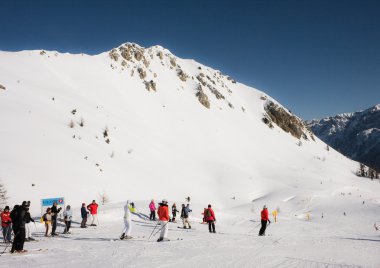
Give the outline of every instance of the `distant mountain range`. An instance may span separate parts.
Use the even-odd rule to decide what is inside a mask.
[[[365,164],[379,171],[380,171],[380,104],[376,105],[363,111],[352,113],[347,113],[308,122],[307,123],[311,130],[322,140],[332,147],[348,157]]]

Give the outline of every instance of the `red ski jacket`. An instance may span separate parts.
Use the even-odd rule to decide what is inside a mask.
[[[160,221],[169,221],[170,217],[169,219],[169,213],[168,206],[166,205],[160,205],[157,212]]]
[[[10,212],[6,212],[4,210],[1,214],[1,220],[2,224],[1,222],[2,227],[8,227],[10,225],[11,221]]]
[[[95,203],[93,204],[92,202],[91,204],[87,206],[88,211],[89,209],[90,214],[97,214],[98,206],[99,205]]]
[[[268,209],[267,211],[267,209],[263,209],[261,212],[261,220],[266,221],[270,220],[269,219]]]
[[[206,221],[214,221],[216,220],[214,212],[212,209],[213,208],[209,208],[204,211],[204,216]]]

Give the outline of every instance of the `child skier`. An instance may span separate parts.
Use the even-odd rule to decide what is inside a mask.
[[[46,212],[43,216],[43,220],[45,224],[45,237],[51,236],[49,234],[49,231],[51,224],[52,221],[51,208],[47,208]]]
[[[127,202],[125,206],[124,207],[124,223],[125,227],[124,228],[121,236],[120,237],[121,240],[126,239],[131,239],[132,222],[131,221],[131,211],[132,207],[130,206],[130,202],[128,199]]]

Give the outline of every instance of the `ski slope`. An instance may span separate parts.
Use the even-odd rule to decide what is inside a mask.
[[[104,192],[112,203],[104,208],[101,226],[96,230],[76,230],[70,238],[44,239],[25,248],[49,248],[26,257],[18,256],[0,259],[8,265],[42,266],[59,258],[75,265],[92,266],[111,261],[114,266],[126,266],[129,260],[134,266],[144,267],[148,262],[163,266],[182,265],[192,267],[201,264],[213,266],[260,267],[286,266],[319,267],[330,265],[358,265],[364,267],[380,266],[378,235],[372,225],[379,220],[380,182],[354,176],[359,164],[334,151],[317,138],[297,139],[276,125],[272,129],[262,122],[268,101],[277,102],[263,92],[239,83],[218,71],[191,60],[179,58],[160,46],[144,48],[128,43],[110,51],[95,56],[42,51],[0,52],[0,84],[5,88],[0,90],[0,179],[7,189],[11,206],[24,200],[32,200],[32,215],[39,216],[41,199],[64,196],[67,204],[78,208],[82,202],[88,203]],[[118,237],[122,222],[121,202],[132,200],[166,199],[182,203],[188,195],[200,211],[211,202],[216,210],[219,230],[225,233],[210,238],[205,226],[197,226],[197,232],[177,234],[185,240],[161,245],[144,241],[109,241]],[[264,203],[270,210],[279,209],[281,221],[269,227],[271,237],[246,236]],[[138,236],[147,236],[151,228],[140,226],[136,223],[134,229]],[[209,109],[205,100],[199,101],[199,95],[208,97]],[[169,236],[180,231],[175,229]]]
[[[280,213],[277,223],[272,222],[267,229],[267,237],[258,237],[258,213],[243,213],[243,210],[216,210],[217,221],[216,226],[217,234],[209,234],[207,225],[200,224],[200,213],[202,206],[193,205],[192,230],[177,229],[180,223],[169,223],[169,242],[156,243],[157,235],[148,240],[157,222],[145,221],[134,215],[132,223],[132,240],[118,240],[123,226],[123,203],[103,206],[99,216],[100,226],[82,229],[75,223],[70,234],[52,238],[43,238],[43,227],[38,225],[36,234],[37,242],[29,242],[24,246],[30,251],[21,255],[12,255],[5,253],[0,259],[0,267],[47,267],[53,265],[57,267],[100,267],[104,266],[119,267],[219,267],[373,267],[379,267],[379,248],[380,236],[374,237],[374,231],[369,228],[357,228],[371,224],[365,220],[359,226],[355,221],[355,216],[348,214],[345,218],[342,214],[325,215],[324,219],[316,218],[306,221]],[[148,201],[137,202],[138,206],[147,207]],[[79,212],[73,220],[79,220]]]

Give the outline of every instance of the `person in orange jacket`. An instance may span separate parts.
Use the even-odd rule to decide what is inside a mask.
[[[169,215],[168,204],[167,200],[163,199],[161,203],[159,203],[159,207],[157,213],[159,218],[159,222],[161,227],[160,237],[158,238],[157,242],[165,241],[169,241],[169,239],[167,239],[168,231],[168,223],[170,218]]]
[[[261,212],[261,227],[259,232],[259,236],[265,236],[265,232],[267,224],[268,221],[270,224],[268,209],[267,211],[267,207],[268,206],[264,205],[263,210]]]

